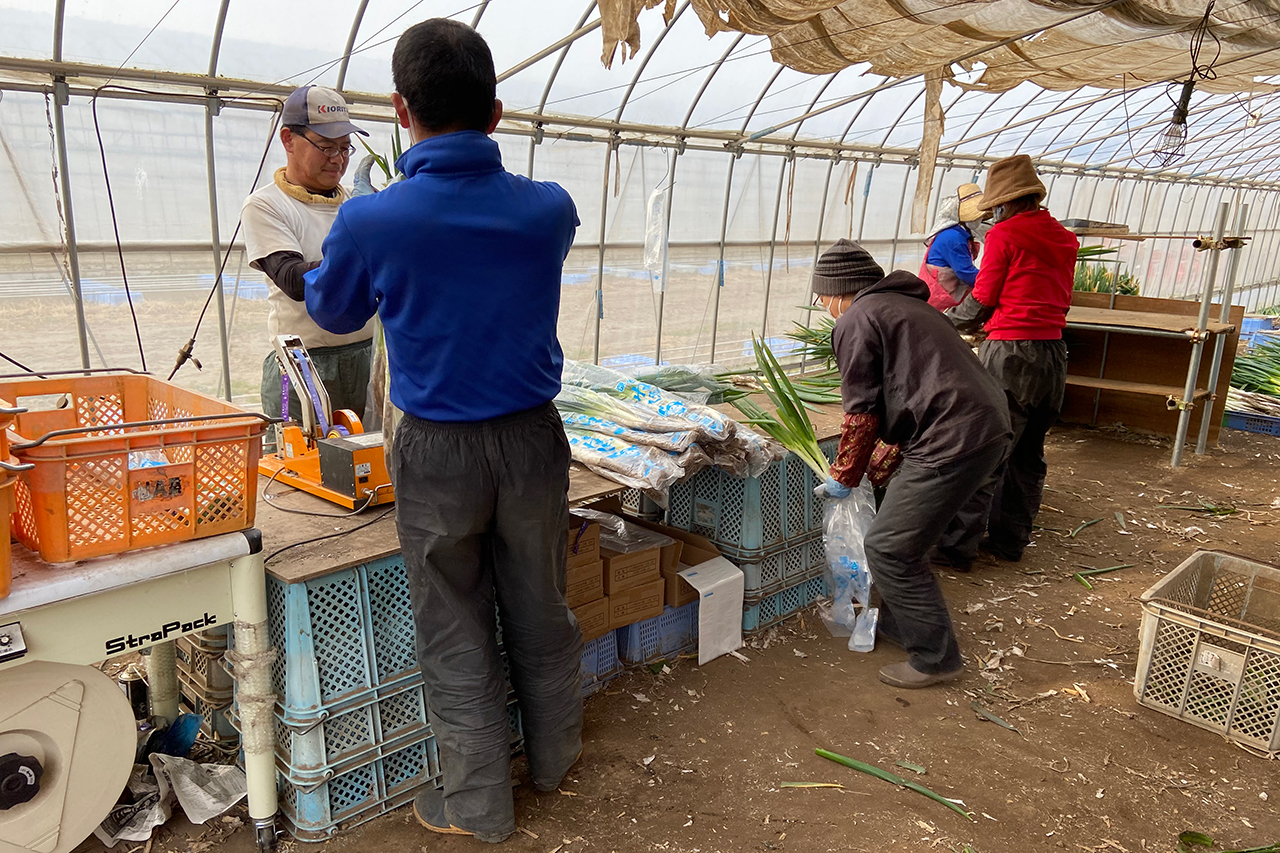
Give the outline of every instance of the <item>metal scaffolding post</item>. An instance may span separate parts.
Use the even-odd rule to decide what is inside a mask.
[[[1230,204],[1224,202],[1219,205],[1214,227],[1213,238],[1215,246],[1208,260],[1196,330],[1192,345],[1192,351],[1182,400],[1178,403],[1179,417],[1171,460],[1171,467],[1178,467],[1181,463],[1184,445],[1187,437],[1200,365],[1202,358],[1205,337],[1220,252],[1220,245],[1224,235]]]
[[[82,367],[86,369],[90,368],[87,327],[84,309],[76,234],[67,156],[66,136],[63,109],[69,100],[65,80],[55,79],[52,115],[56,143],[63,212],[65,219],[65,236],[75,310],[79,349]]]
[[[1206,453],[1208,435],[1212,422],[1212,417],[1226,339],[1226,334],[1217,334],[1216,338],[1209,379],[1210,397],[1206,399],[1195,451],[1198,456]],[[1220,322],[1228,323],[1233,305],[1233,293],[1242,247],[1232,248],[1227,264],[1219,318]],[[1242,203],[1238,209],[1232,236],[1239,237],[1244,234],[1250,205]]]

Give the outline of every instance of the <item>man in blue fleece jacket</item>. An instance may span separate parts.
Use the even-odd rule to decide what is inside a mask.
[[[400,37],[392,57],[395,111],[414,143],[396,163],[406,179],[342,206],[323,246],[323,264],[307,276],[306,303],[313,320],[330,332],[357,330],[377,312],[384,327],[391,375],[390,398],[405,414],[395,436],[393,460],[399,538],[406,566],[429,714],[440,755],[444,790],[424,789],[413,804],[418,821],[433,831],[500,841],[516,831],[511,784],[507,688],[495,633],[495,602],[513,684],[519,702],[532,781],[541,791],[554,791],[581,752],[582,712],[579,679],[582,637],[564,596],[569,448],[553,399],[559,390],[563,357],[556,335],[562,266],[579,225],[573,201],[562,187],[506,173],[492,133],[502,116],[491,52],[476,31],[452,20],[432,19],[413,26]]]

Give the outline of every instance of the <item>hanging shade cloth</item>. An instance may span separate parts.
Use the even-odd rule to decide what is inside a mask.
[[[1008,91],[1026,80],[1050,90],[1133,88],[1146,83],[1185,77],[1190,71],[1189,49],[1192,35],[1206,11],[1204,0],[847,0],[691,0],[709,36],[726,31],[770,36],[774,60],[797,70],[814,74],[831,73],[854,64],[869,63],[871,73],[901,78],[940,69],[948,77],[953,62],[968,70],[984,64],[979,77],[962,85],[992,92]],[[1280,0],[1217,0],[1209,25],[1222,47],[1214,67],[1216,78],[1199,82],[1197,90],[1216,92],[1269,92],[1273,87],[1255,84],[1254,78],[1280,74]],[[668,19],[675,3],[662,0],[600,0],[607,61],[621,41],[636,51],[640,38],[636,17],[646,9],[662,4]],[[1218,47],[1208,38],[1200,62],[1212,62]]]

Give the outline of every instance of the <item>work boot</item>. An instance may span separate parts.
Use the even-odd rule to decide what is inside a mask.
[[[510,835],[490,836],[474,833],[451,824],[445,814],[443,790],[429,787],[421,790],[414,799],[413,808],[414,817],[424,827],[433,832],[450,835],[471,836],[488,843],[498,843],[504,841]]]
[[[988,536],[983,538],[979,544],[979,548],[1001,560],[1009,562],[1020,562],[1023,555],[1023,547],[1007,545],[995,541]]]
[[[959,667],[954,671],[946,673],[929,674],[918,671],[906,661],[897,663],[886,666],[879,671],[879,680],[893,687],[904,689],[918,689],[954,680],[963,674],[963,667]]]
[[[931,567],[937,570],[952,571],[959,573],[970,573],[973,563],[972,558],[966,558],[947,551],[939,547],[934,547],[928,552],[927,559]]]
[[[582,749],[579,749],[578,753],[570,764],[570,766],[565,772],[560,779],[553,783],[542,781],[534,780],[535,789],[543,793],[550,793],[559,789],[560,784],[563,779],[563,775],[567,775],[569,769],[576,765],[581,758],[583,753]]]

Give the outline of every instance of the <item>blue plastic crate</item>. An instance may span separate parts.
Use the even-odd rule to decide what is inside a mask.
[[[1245,316],[1242,321],[1240,331],[1241,335],[1261,331],[1270,331],[1274,329],[1274,319],[1269,316],[1259,316],[1257,317]]]
[[[1258,414],[1227,411],[1224,415],[1224,426],[1231,429],[1276,436],[1280,436],[1280,418]]]
[[[615,631],[608,631],[603,635],[584,644],[581,666],[582,678],[582,695],[586,697],[596,692],[608,682],[621,673],[623,667],[619,658],[617,637]]]
[[[338,832],[358,825],[407,803],[424,787],[430,785],[438,787],[441,779],[439,756],[434,736],[429,734],[409,743],[386,749],[366,763],[350,766],[314,785],[296,785],[277,772],[280,807],[286,829],[299,841],[324,841]],[[507,707],[511,716],[513,752],[519,751],[524,743],[518,706],[513,703]]]
[[[323,712],[364,703],[373,689],[417,674],[413,620],[403,559],[397,555],[290,585],[267,576],[268,627],[270,643],[279,651],[272,669],[272,681],[287,721],[313,721]]]
[[[814,532],[807,541],[763,557],[756,563],[749,563],[739,566],[744,574],[744,599],[748,603],[821,574],[826,561],[821,532]]]
[[[730,559],[740,564],[756,563],[766,556],[796,545],[821,532],[825,501],[812,493],[819,482],[814,473],[795,455],[789,453],[781,460],[773,464],[758,477],[739,479],[717,468],[708,468],[694,476],[671,486],[669,496],[668,525],[707,537]],[[829,458],[835,452],[836,442],[833,438],[820,445]]]
[[[745,634],[753,633],[778,623],[813,603],[818,598],[827,594],[824,577],[818,576],[763,598],[756,603],[744,605],[743,630]]]
[[[625,665],[640,665],[668,658],[696,649],[698,636],[699,602],[694,601],[677,608],[666,606],[662,614],[616,630],[618,657]]]

